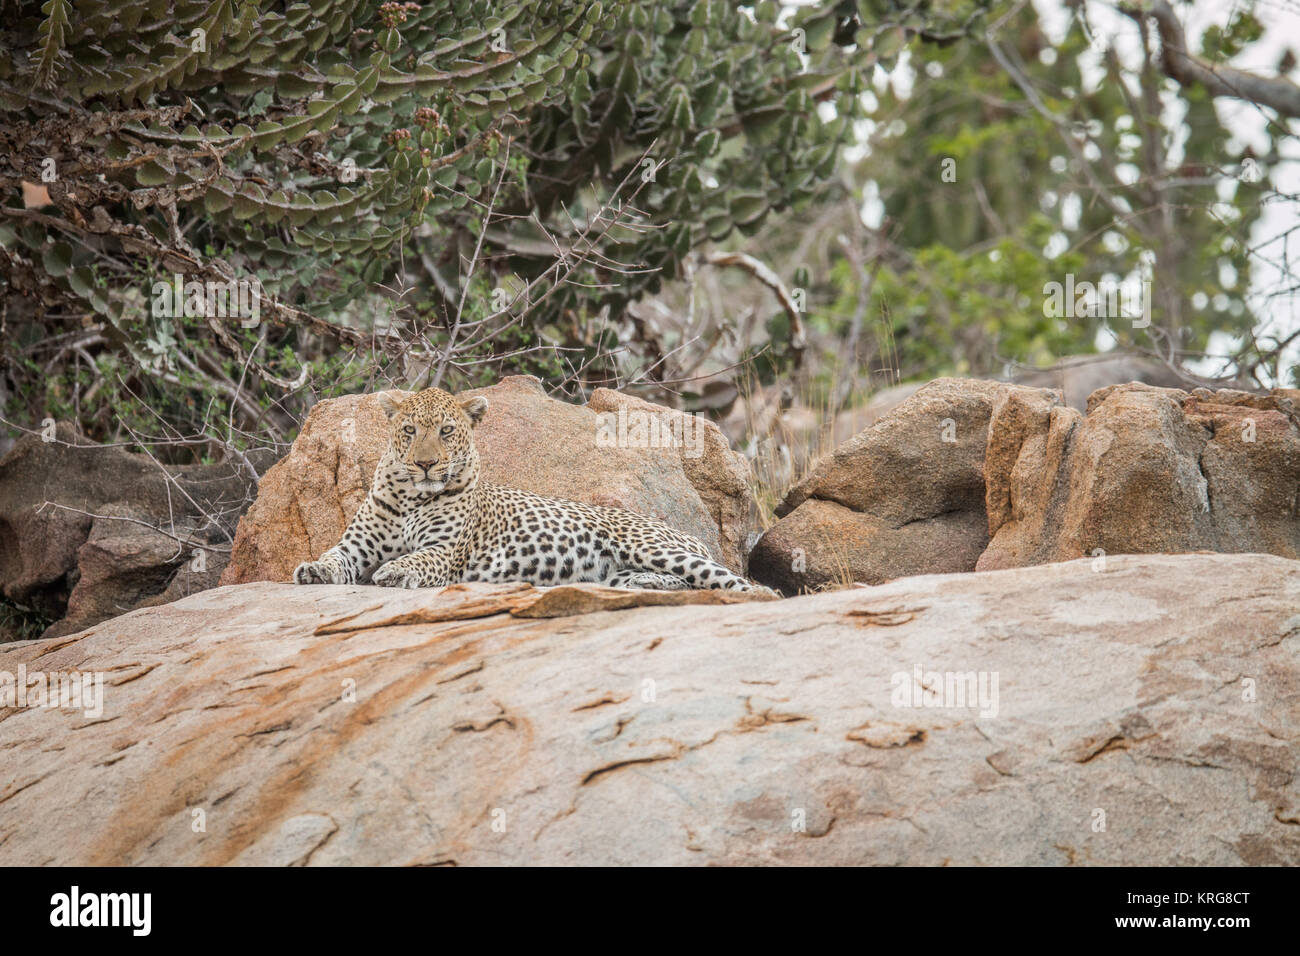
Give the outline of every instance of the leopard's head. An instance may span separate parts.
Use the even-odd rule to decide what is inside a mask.
[[[483,417],[488,407],[488,399],[478,396],[461,401],[439,388],[427,388],[403,399],[390,393],[379,393],[376,398],[390,421],[389,445],[390,473],[398,482],[409,481],[415,493],[437,495],[445,492],[462,490],[476,482],[479,470],[479,461],[471,430]]]

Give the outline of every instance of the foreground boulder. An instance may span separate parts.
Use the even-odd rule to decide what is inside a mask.
[[[990,431],[986,470],[990,542],[976,568],[983,570],[1042,563],[1096,554],[1194,551],[1260,552],[1300,558],[1300,427],[1293,390],[1279,389],[1268,395],[1198,389],[1192,392],[1131,384],[1100,389],[1090,397],[1087,416],[1026,393],[1008,393],[999,400]]]
[[[268,583],[213,589],[168,606],[138,611],[72,637],[0,647],[0,674],[102,671],[102,712],[28,707],[0,711],[0,746],[8,772],[0,783],[0,864],[1001,864],[1300,864],[1300,693],[1300,563],[1269,556],[1200,554],[1111,558],[981,574],[935,575],[784,601],[614,608],[643,601],[739,601],[741,596],[478,584],[417,593],[358,586],[304,588]]]
[[[1025,401],[1059,403],[1059,396],[1052,391],[978,380],[939,379],[926,384],[880,420],[838,448],[789,491],[776,513],[780,520],[762,536],[750,557],[750,572],[757,580],[791,594],[854,581],[872,584],[911,574],[973,571],[989,540],[985,500],[984,460],[994,406],[1007,393],[1022,395]]]
[[[250,464],[165,466],[149,456],[114,447],[83,443],[68,424],[60,424],[49,435],[25,435],[0,462],[0,593],[36,620],[51,621],[44,636],[68,634],[138,607],[164,603],[215,585],[226,563],[237,519],[252,499],[257,481]],[[29,635],[0,633],[0,640]]]
[[[597,389],[585,408],[547,397],[536,377],[512,376],[489,388],[466,391],[464,397],[481,394],[490,400],[488,412],[474,433],[486,481],[592,504],[627,508],[655,517],[701,539],[719,561],[741,572],[755,510],[745,460],[731,450],[717,427],[702,419],[604,389]],[[230,562],[220,583],[231,584],[263,580],[289,581],[297,564],[314,559],[337,542],[368,493],[375,466],[387,447],[389,425],[374,395],[353,395],[321,402],[312,409],[288,456],[271,468],[262,480],[256,501],[240,522]]]

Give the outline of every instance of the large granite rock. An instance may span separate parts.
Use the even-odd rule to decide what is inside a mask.
[[[742,394],[717,379],[710,379],[702,402],[708,407],[726,408],[719,424],[734,446],[746,449],[766,483],[780,489],[788,488],[817,459],[881,420],[928,383],[919,380],[880,388],[877,383],[857,382],[851,392],[854,397],[867,396],[858,404],[850,404],[830,416],[825,408],[811,407],[788,381],[758,386]],[[1062,356],[1051,368],[1017,368],[1006,380],[1016,384],[1060,391],[1065,404],[1085,412],[1089,395],[1100,388],[1134,381],[1164,387],[1184,387],[1191,380],[1163,362],[1142,355],[1115,352]]]
[[[604,389],[597,389],[586,407],[549,398],[533,376],[512,376],[491,387],[463,392],[464,397],[481,394],[489,399],[489,411],[473,433],[487,481],[593,504],[627,508],[658,518],[701,539],[719,560],[734,570],[743,571],[745,550],[755,511],[745,459],[730,450],[719,429],[708,421]],[[263,580],[288,581],[298,563],[314,559],[337,542],[367,494],[375,466],[387,446],[388,423],[374,395],[353,395],[321,402],[312,409],[290,453],[263,476],[256,501],[241,520],[223,585]],[[656,423],[654,433],[633,430],[646,422]]]
[[[994,405],[1007,393],[1021,394],[1028,401],[1059,402],[1059,395],[1049,391],[980,380],[938,379],[924,386],[890,412],[818,463],[808,476],[790,490],[776,512],[780,520],[765,532],[750,557],[750,574],[763,583],[791,594],[854,581],[872,584],[914,573],[972,571],[989,540],[985,505],[984,459]]]
[[[164,607],[140,610],[70,637],[0,646],[0,674],[102,671],[102,710],[0,708],[0,865],[235,864],[1067,864],[1134,865],[1300,864],[1300,563],[1268,555],[1125,556],[979,574],[926,576],[778,602],[700,592],[642,593],[587,587],[537,591],[525,585],[468,585],[408,593],[363,586],[305,587],[266,583],[213,589]]]
[[[788,495],[749,559],[753,577],[788,594],[859,582],[874,584],[918,573],[1000,569],[1116,553],[1175,553],[1203,550],[1300,556],[1300,391],[1279,388],[1264,396],[1235,390],[1177,390],[1132,383],[1101,388],[1092,394],[1086,415],[1064,404],[1058,391],[976,380],[942,379],[932,382],[819,463]]]
[[[71,633],[138,607],[168,601],[215,585],[227,559],[236,522],[256,490],[256,475],[243,463],[171,466],[121,448],[84,443],[65,422],[48,432],[23,436],[0,462],[0,589],[5,599],[39,619],[52,620],[45,637]]]
[[[1087,416],[1026,393],[1008,393],[999,401],[991,426],[986,467],[990,543],[976,565],[981,570],[1057,561],[1096,554],[1194,551],[1257,552],[1300,558],[1300,427],[1293,390],[1277,390],[1268,395],[1198,389],[1192,392],[1132,384],[1101,388],[1091,396]]]

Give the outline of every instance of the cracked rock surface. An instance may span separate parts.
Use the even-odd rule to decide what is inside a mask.
[[[700,592],[642,595],[590,586],[549,589],[481,583],[413,593],[363,586],[298,587],[267,582],[225,587],[117,618],[75,635],[0,647],[0,672],[103,671],[104,711],[96,718],[72,709],[0,708],[0,864],[1300,864],[1300,562],[1267,555],[1188,554],[1116,557],[975,574],[933,575],[777,602]],[[947,695],[946,673],[974,675],[998,696],[971,705]],[[900,691],[924,704],[935,690],[944,706],[900,706]]]

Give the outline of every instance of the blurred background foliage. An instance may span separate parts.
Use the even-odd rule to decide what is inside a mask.
[[[1267,183],[1244,181],[1239,175],[1244,158],[1266,167],[1278,156],[1251,157],[1244,142],[1234,145],[1204,91],[1183,91],[1151,67],[1127,74],[1113,48],[1102,55],[1106,78],[1092,88],[1081,74],[1079,59],[1094,44],[1080,5],[1061,43],[1050,43],[1032,6],[1024,5],[1004,23],[999,40],[915,48],[912,65],[918,75],[905,99],[889,83],[876,96],[869,152],[846,171],[846,184],[855,202],[869,183],[883,214],[868,263],[880,267],[873,279],[850,267],[854,256],[827,265],[836,297],[825,313],[831,328],[843,323],[868,285],[867,316],[884,317],[895,352],[892,361],[903,378],[940,373],[999,375],[1011,363],[1046,366],[1062,356],[1106,346],[1156,350],[1176,363],[1205,353],[1215,332],[1242,339],[1259,321],[1247,301],[1252,265],[1250,235],[1263,207]],[[1143,258],[1151,258],[1153,330],[1098,316],[1064,320],[1044,315],[1042,289],[1069,273],[1084,281],[1141,279]],[[1244,341],[1223,374],[1248,376],[1262,356],[1262,343]],[[1259,25],[1243,6],[1227,36],[1244,37]],[[1174,95],[1186,106],[1177,131],[1165,125]]]
[[[1040,5],[986,0],[845,0],[797,5],[696,2],[433,2],[170,0],[3,0],[8,29],[0,38],[0,262],[3,415],[9,439],[49,418],[72,421],[94,441],[164,442],[159,454],[176,461],[215,460],[260,444],[280,451],[319,398],[391,385],[467,387],[526,371],[569,398],[606,384],[721,418],[765,389],[792,390],[826,416],[889,383],[944,374],[997,376],[1102,347],[1146,352],[1177,368],[1254,385],[1298,384],[1289,330],[1251,294],[1261,254],[1251,235],[1268,203],[1295,204],[1275,180],[1294,117],[1264,105],[1266,150],[1252,149],[1225,125],[1210,92],[1163,69],[1161,21],[1144,5],[1104,8],[1124,22],[1129,54],[1090,23],[1100,4],[1051,3],[1065,29],[1049,31]],[[1150,272],[1153,325],[1142,330],[1112,316],[1052,317],[1044,309],[1044,286],[1070,275],[1096,282],[1136,278]],[[155,309],[155,282],[253,282],[260,291],[258,323]],[[1221,65],[1265,34],[1248,1],[1199,38],[1200,61]]]

